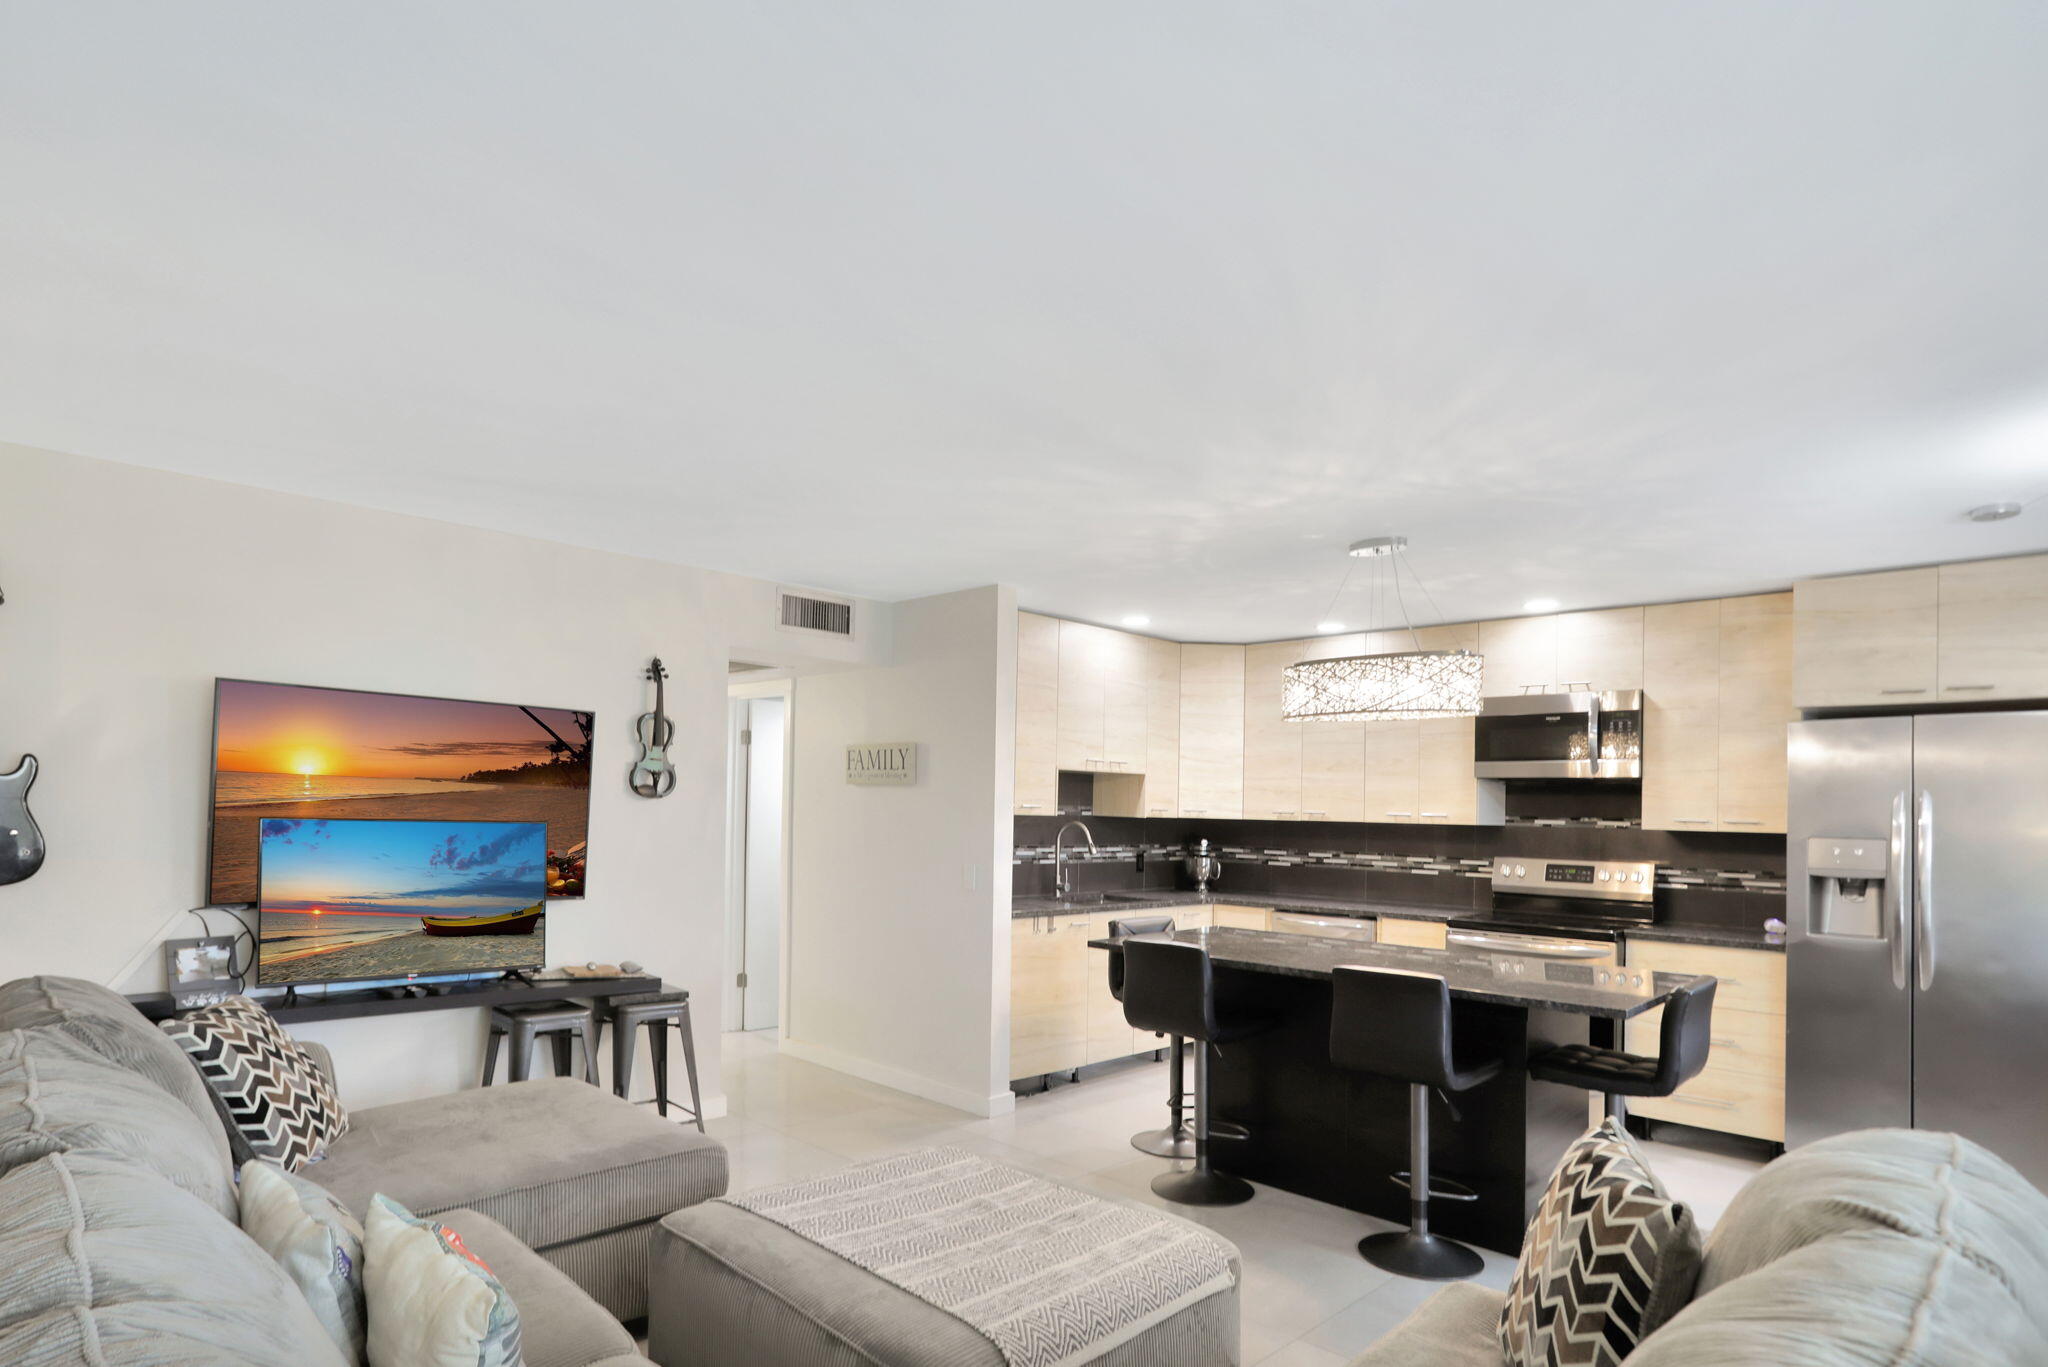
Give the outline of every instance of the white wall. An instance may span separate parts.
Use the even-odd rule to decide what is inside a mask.
[[[182,909],[204,901],[212,680],[225,676],[594,709],[597,720],[588,899],[561,905],[548,917],[551,962],[636,959],[692,990],[700,1045],[713,1045],[721,1014],[727,657],[795,664],[812,655],[846,668],[887,650],[887,608],[857,604],[860,641],[813,644],[774,630],[774,584],[624,556],[0,443],[0,768],[30,750],[43,762],[31,800],[51,853],[36,878],[0,889],[0,981],[39,971],[106,981],[126,992],[159,989],[158,940],[201,933]],[[480,1067],[483,1020],[473,1009],[303,1026],[335,1050],[345,1102],[364,1105],[473,1085]],[[671,798],[647,802],[626,789],[635,718],[651,704],[639,674],[654,654],[667,663],[679,782]],[[721,1096],[717,1048],[697,1051],[708,1099]]]
[[[895,604],[893,653],[888,665],[797,679],[791,717],[794,792],[785,1051],[982,1115],[1009,1109],[1007,1020],[1016,604],[1011,589],[989,587]],[[844,782],[844,746],[877,741],[915,741],[919,746],[917,783],[909,787],[859,787]]]

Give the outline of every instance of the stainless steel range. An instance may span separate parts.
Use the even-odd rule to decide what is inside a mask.
[[[1485,951],[1523,963],[1509,974],[1537,973],[1547,981],[1576,981],[1604,987],[1649,990],[1649,973],[1620,966],[1621,935],[1630,927],[1648,924],[1654,917],[1655,864],[1647,862],[1568,860],[1497,857],[1491,870],[1494,909],[1449,921],[1446,947]]]

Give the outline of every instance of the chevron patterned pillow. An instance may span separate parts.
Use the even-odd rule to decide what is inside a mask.
[[[1611,1118],[1573,1144],[1556,1170],[1527,1235],[1499,1323],[1499,1339],[1506,1367],[1613,1367],[1624,1360],[1640,1341],[1689,1302],[1701,1263],[1701,1241],[1689,1209],[1670,1198],[1647,1167],[1633,1140]]]
[[[329,1143],[347,1130],[347,1115],[325,1074],[261,1005],[239,996],[162,1023],[164,1032],[187,1052],[230,1121],[256,1155],[295,1172],[323,1153]]]

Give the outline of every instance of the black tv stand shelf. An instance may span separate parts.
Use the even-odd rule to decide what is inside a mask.
[[[550,1000],[596,998],[660,990],[663,985],[657,977],[637,976],[610,978],[583,978],[529,982],[494,979],[412,985],[425,990],[426,995],[388,995],[385,987],[299,994],[261,1000],[275,1018],[286,1024],[462,1008],[486,1008]],[[170,993],[132,995],[129,999],[149,1020],[164,1020],[177,1014]]]

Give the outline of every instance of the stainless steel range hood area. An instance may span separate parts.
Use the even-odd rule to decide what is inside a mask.
[[[1475,775],[1480,778],[1565,780],[1640,780],[1642,772],[1643,696],[1641,690],[1599,691],[1586,690],[1487,697],[1474,727]]]

